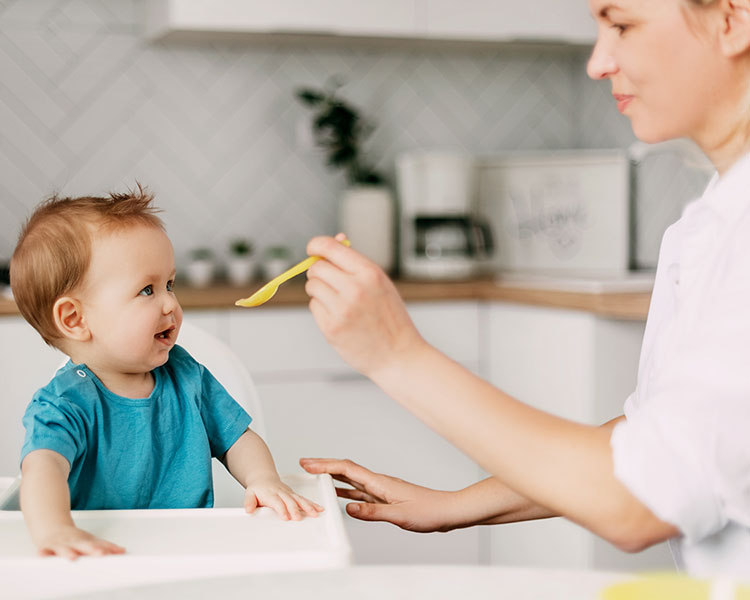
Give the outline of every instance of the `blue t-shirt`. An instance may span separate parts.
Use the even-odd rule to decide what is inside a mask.
[[[26,434],[20,461],[30,452],[39,449],[53,450],[66,458],[72,467],[68,478],[72,509],[196,508],[213,506],[213,493],[211,457],[221,457],[246,430],[252,419],[207,370],[179,346],[174,346],[166,363],[152,372],[155,380],[154,389],[148,398],[132,400],[110,392],[86,365],[75,365],[70,361],[58,371],[50,383],[35,394],[23,417]]]

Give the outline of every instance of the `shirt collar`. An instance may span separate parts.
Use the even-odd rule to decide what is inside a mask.
[[[701,199],[701,203],[709,207],[726,221],[732,221],[738,219],[743,212],[750,206],[750,153],[744,155],[733,164],[727,172],[720,176],[716,173],[709,183]]]

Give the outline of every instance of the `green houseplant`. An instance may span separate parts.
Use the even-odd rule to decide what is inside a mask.
[[[366,158],[363,151],[363,145],[374,129],[373,123],[363,117],[359,109],[344,99],[339,93],[342,82],[342,78],[333,78],[321,89],[306,87],[295,90],[298,100],[313,111],[311,123],[315,144],[327,151],[327,164],[331,169],[344,169],[349,186],[341,195],[339,210],[339,228],[351,239],[352,245],[387,271],[393,267],[395,241],[394,203],[389,190],[385,185],[385,177]]]
[[[374,125],[363,117],[358,109],[338,95],[338,91],[342,84],[341,78],[332,78],[322,90],[308,87],[299,88],[295,94],[302,104],[313,110],[312,128],[316,144],[328,152],[327,163],[329,167],[344,169],[350,185],[378,185],[384,183],[385,179],[365,158],[362,148],[364,142],[374,130]]]

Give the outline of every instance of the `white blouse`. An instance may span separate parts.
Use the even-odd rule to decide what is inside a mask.
[[[750,576],[750,155],[746,155],[720,178],[714,177],[701,198],[688,206],[681,219],[666,231],[662,243],[655,282],[641,353],[636,391],[625,402],[626,419],[615,427],[611,440],[616,477],[659,518],[678,527],[683,535],[670,543],[678,566],[694,575],[730,574]]]

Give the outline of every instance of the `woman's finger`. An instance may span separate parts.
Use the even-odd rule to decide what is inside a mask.
[[[354,518],[365,521],[382,521],[392,523],[401,527],[404,527],[406,523],[401,505],[385,504],[375,504],[354,502],[346,505],[346,510],[348,514]]]
[[[338,497],[358,501],[372,503],[382,503],[381,500],[365,492],[355,489],[342,488],[336,487],[335,489]]]
[[[316,459],[302,458],[299,462],[303,469],[314,474],[320,474],[324,473],[329,474],[336,480],[346,483],[360,490],[364,490],[369,480],[374,477],[374,473],[352,461],[347,459]]]
[[[309,296],[311,300],[320,304],[326,311],[326,316],[330,316],[333,312],[339,300],[339,295],[328,283],[321,279],[315,278],[308,279],[305,284],[305,293]]]
[[[304,458],[299,461],[303,469],[315,474],[326,473],[331,475],[333,479],[350,485],[354,488],[380,498],[384,498],[382,490],[382,486],[379,482],[384,476],[377,474],[362,466],[348,459],[314,459]]]
[[[357,284],[356,276],[342,270],[337,266],[325,260],[321,260],[311,266],[307,272],[307,276],[308,282],[314,282],[323,283],[328,287],[313,287],[312,291],[316,293],[320,297],[330,303],[336,301],[340,302],[350,297],[355,291],[355,287]]]
[[[313,255],[321,256],[344,271],[350,273],[354,273],[360,270],[364,264],[370,263],[370,261],[354,249],[345,246],[334,238],[329,236],[318,236],[310,240],[307,245],[307,253],[312,256]]]

